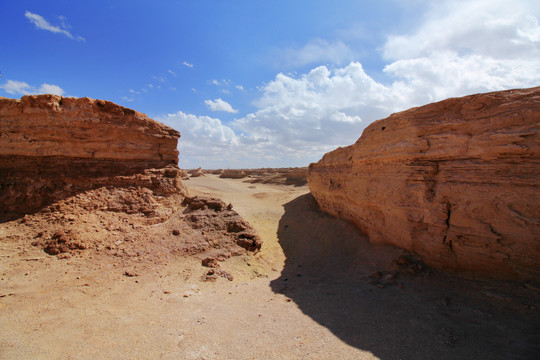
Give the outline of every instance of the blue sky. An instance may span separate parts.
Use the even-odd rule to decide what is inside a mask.
[[[481,92],[540,85],[540,6],[537,1],[515,0],[426,1],[420,0],[352,1],[288,1],[205,0],[191,1],[44,1],[7,0],[0,3],[0,30],[3,35],[0,41],[0,96],[18,98],[24,94],[53,93],[70,96],[105,99],[140,111],[179,130],[182,134],[179,144],[181,167],[231,168],[244,167],[306,166],[334,148],[353,143],[369,123],[397,111],[449,97]]]

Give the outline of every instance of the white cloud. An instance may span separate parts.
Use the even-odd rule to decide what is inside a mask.
[[[244,91],[245,90],[243,86],[241,85],[236,85],[235,88],[240,91]]]
[[[517,0],[510,2],[499,0],[454,1],[436,4],[425,13],[424,20],[407,33],[390,36],[380,48],[387,63],[384,69],[387,78],[385,83],[381,83],[365,72],[360,62],[352,62],[343,67],[319,66],[304,74],[296,75],[279,74],[271,81],[260,87],[261,95],[254,103],[258,110],[226,125],[214,118],[214,125],[230,134],[226,141],[214,136],[212,146],[221,150],[210,154],[203,147],[209,145],[202,140],[200,147],[194,142],[180,154],[192,158],[201,152],[209,156],[207,161],[201,156],[199,166],[207,166],[205,160],[218,167],[300,166],[319,160],[324,153],[339,146],[351,144],[358,139],[365,127],[375,120],[386,117],[391,113],[446,98],[482,92],[540,85],[540,4],[535,1]],[[207,125],[211,123],[207,118],[192,117],[193,123],[200,122]],[[188,128],[188,134],[194,128],[203,129],[192,124]],[[186,130],[178,123],[177,127],[181,132]]]
[[[61,23],[60,26],[56,26],[49,23],[45,18],[40,15],[27,11],[25,12],[25,17],[29,19],[38,29],[41,29],[55,33],[62,34],[66,36],[71,39],[79,41],[86,41],[84,37],[79,36],[75,36],[69,31],[66,29],[70,27],[67,23],[66,18],[62,16],[59,17]]]
[[[232,83],[232,81],[228,79],[222,79],[220,80],[214,79],[208,82],[216,86],[230,86]]]
[[[43,83],[38,88],[32,86],[25,82],[12,80],[8,80],[5,84],[1,85],[0,86],[1,89],[10,94],[19,95],[28,95],[47,94],[64,95],[64,90],[60,87],[56,85]]]
[[[235,151],[239,150],[239,138],[231,128],[225,125],[218,119],[205,116],[196,116],[180,111],[174,114],[169,114],[156,119],[176,129],[181,129],[181,140],[179,144],[181,153],[179,165],[184,168],[195,168],[203,165],[206,167],[219,167],[223,157],[227,157],[234,158]]]
[[[170,74],[174,77],[178,76],[177,75],[176,72],[172,71],[174,70],[169,69],[168,72]]]
[[[330,42],[326,40],[317,38],[311,41],[300,48],[290,48],[278,50],[276,56],[272,57],[275,59],[275,65],[280,68],[300,67],[305,65],[327,63],[339,65],[349,62],[355,58],[355,53],[351,48],[341,41]]]
[[[38,88],[37,92],[43,94],[49,94],[62,95],[64,94],[64,90],[58,86],[53,84],[48,84],[44,83]]]
[[[7,93],[12,94],[24,94],[22,95],[29,94],[31,91],[31,86],[25,82],[19,81],[9,80],[5,83],[7,84],[0,85],[0,88],[4,89]]]
[[[390,36],[383,48],[384,57],[392,62],[385,67],[384,71],[415,93],[429,95],[423,100],[432,101],[451,96],[458,96],[472,93],[538,85],[540,78],[540,28],[538,21],[540,14],[540,3],[526,0],[516,0],[511,2],[500,0],[455,1],[435,5],[428,10],[425,22],[410,34]],[[417,94],[416,99],[421,100]]]
[[[232,113],[234,113],[239,112],[233,108],[229,103],[225,101],[220,98],[213,100],[206,100],[204,101],[208,108],[213,111],[222,111]]]
[[[187,67],[192,68],[194,67],[194,65],[190,63],[189,63],[186,61],[185,60],[182,64]]]

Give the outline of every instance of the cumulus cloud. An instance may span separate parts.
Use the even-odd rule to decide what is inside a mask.
[[[44,83],[37,87],[32,86],[25,82],[13,80],[9,80],[4,84],[0,86],[1,89],[10,94],[19,95],[28,95],[45,94],[64,95],[64,90],[57,85]]]
[[[71,32],[67,30],[70,27],[67,23],[66,18],[62,16],[59,17],[61,24],[57,26],[50,24],[45,18],[40,15],[27,11],[25,12],[25,17],[39,29],[40,29],[64,35],[71,39],[79,41],[86,41],[84,37],[78,36],[74,36]]]
[[[317,38],[309,42],[300,48],[290,48],[279,50],[274,58],[276,61],[275,65],[280,68],[290,68],[299,67],[312,64],[321,63],[330,63],[339,65],[350,61],[355,58],[355,54],[353,50],[343,42],[341,41],[330,42],[324,39]]]
[[[189,63],[186,61],[185,60],[182,64],[187,67],[192,68],[194,67],[194,65],[190,63]]]
[[[382,48],[385,59],[392,61],[383,70],[412,91],[429,94],[428,100],[432,101],[446,97],[486,91],[538,85],[540,76],[540,27],[538,21],[540,14],[540,4],[534,1],[520,0],[509,2],[501,0],[480,1],[448,1],[442,4],[438,3],[428,10],[425,22],[410,34],[390,36]]]
[[[167,115],[156,118],[158,120],[174,128],[181,129],[181,135],[180,148],[181,154],[180,166],[186,168],[191,168],[198,167],[202,165],[206,167],[218,167],[223,166],[221,158],[229,156],[234,159],[233,155],[240,147],[240,137],[229,127],[223,124],[220,119],[204,116],[197,116],[179,111],[176,113]]]
[[[232,107],[229,103],[225,101],[220,98],[213,100],[206,100],[204,101],[208,108],[213,111],[222,111],[232,113],[237,113],[238,111]]]
[[[212,138],[213,146],[221,149],[212,156],[213,163],[221,163],[218,167],[300,166],[319,159],[326,152],[337,147],[354,143],[367,125],[394,112],[446,98],[474,93],[540,85],[540,3],[524,0],[510,2],[498,0],[477,0],[473,1],[448,1],[434,5],[428,9],[421,23],[407,33],[389,36],[381,48],[386,64],[383,70],[387,76],[386,82],[382,83],[366,73],[361,63],[354,61],[343,67],[319,66],[304,74],[292,76],[280,73],[272,80],[260,87],[261,95],[254,103],[257,110],[228,124],[216,123],[216,127],[225,127],[230,137],[219,145],[219,138]],[[191,148],[181,150],[181,156],[193,156],[207,144],[203,142],[200,148],[193,142]],[[208,120],[195,117],[192,122],[201,121],[207,124]],[[205,166],[204,158],[200,159],[200,166]],[[178,128],[186,132],[179,123]],[[234,158],[234,165],[229,161]]]

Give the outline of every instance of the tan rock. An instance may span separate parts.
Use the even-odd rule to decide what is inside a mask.
[[[395,245],[419,254],[428,265],[435,268],[462,270],[500,278],[537,278],[540,273],[540,88],[535,88],[482,94],[450,99],[394,114],[367,127],[358,141],[353,145],[327,153],[318,163],[311,164],[308,178],[311,191],[324,211],[351,221],[369,236],[371,242]]]
[[[168,164],[177,164],[178,158],[177,141],[180,136],[179,132],[154,120],[139,112],[120,106],[108,101],[85,98],[68,98],[55,95],[39,95],[35,96],[23,96],[20,100],[14,99],[0,98],[0,122],[2,130],[0,136],[1,156],[49,156],[88,159],[145,160],[153,162],[155,167],[162,167]]]
[[[204,176],[205,174],[203,170],[200,167],[196,169],[192,169],[188,170],[188,174],[192,177],[197,177]]]
[[[187,173],[177,167],[178,160],[177,141],[180,136],[178,132],[135,111],[101,100],[65,98],[51,95],[26,96],[19,100],[0,98],[0,234],[15,232],[49,254],[66,258],[76,253],[106,253],[123,261],[159,263],[171,256],[190,255],[211,256],[219,260],[258,251],[261,246],[261,241],[255,230],[230,207],[217,199],[190,198],[181,180]],[[133,272],[127,271],[124,276],[135,276]]]
[[[238,169],[226,169],[225,171],[224,169],[220,175],[220,178],[226,178],[239,179],[243,178],[247,176],[247,174],[245,170]]]
[[[143,114],[107,101],[84,98],[65,98],[54,95],[24,96],[19,100],[0,98],[0,211],[0,221],[11,219],[37,211],[54,202],[87,190],[105,186],[122,187],[146,187],[158,194],[182,194],[184,190],[177,165],[178,159],[177,141],[180,136],[179,132],[147,117]]]

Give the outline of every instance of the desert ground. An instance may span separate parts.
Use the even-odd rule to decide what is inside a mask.
[[[540,291],[538,284],[505,282],[459,276],[430,270],[397,248],[372,245],[351,225],[320,212],[307,186],[246,183],[241,179],[220,179],[216,174],[185,180],[191,194],[207,194],[221,198],[255,227],[264,242],[261,251],[253,257],[236,257],[224,262],[220,267],[235,277],[232,281],[222,277],[214,281],[202,281],[207,269],[195,258],[172,256],[160,264],[149,263],[134,270],[114,257],[96,253],[61,259],[30,245],[31,240],[12,233],[0,233],[0,359],[384,359],[540,359]]]

